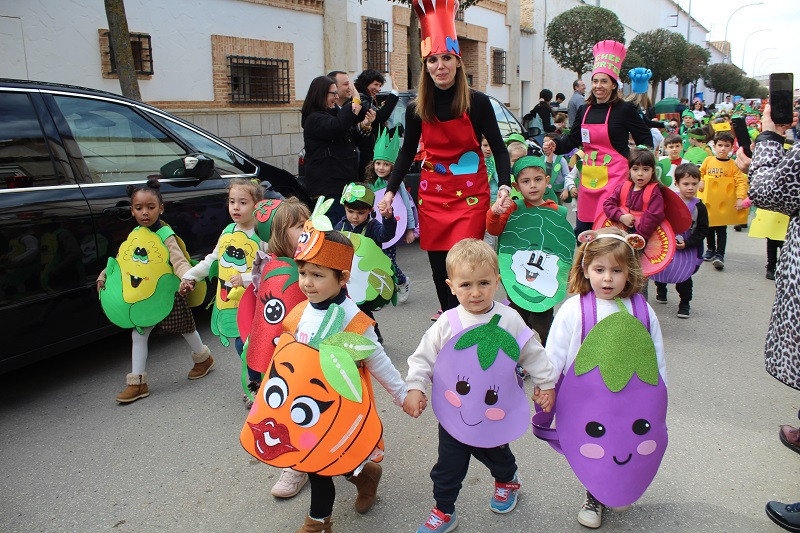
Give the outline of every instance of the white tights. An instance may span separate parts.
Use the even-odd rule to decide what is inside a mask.
[[[136,329],[132,329],[132,374],[143,374],[145,370],[148,353],[148,338],[154,327],[141,328],[143,329],[140,335]],[[203,353],[204,346],[198,332],[196,330],[182,335],[194,353]]]

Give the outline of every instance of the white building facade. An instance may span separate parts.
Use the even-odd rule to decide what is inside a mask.
[[[336,69],[354,76],[368,67],[396,74],[394,82],[401,90],[408,89],[408,58],[418,50],[409,50],[408,41],[412,10],[406,5],[383,0],[241,0],[168,1],[124,0],[143,100],[179,115],[220,136],[258,158],[294,172],[302,145],[299,109],[312,78]],[[536,103],[542,87],[571,96],[574,74],[559,67],[548,54],[544,40],[546,24],[559,13],[584,3],[577,0],[485,0],[461,13],[456,25],[466,68],[473,86],[503,101],[519,118]],[[36,2],[0,0],[0,76],[79,85],[120,93],[107,36],[108,24],[102,2],[95,0],[43,0]],[[638,33],[665,27],[686,34],[687,15],[671,0],[652,0],[644,10],[636,0],[601,0],[599,4],[616,12],[625,26],[627,43]],[[689,40],[704,46],[707,30],[693,21]],[[664,96],[678,96],[677,85],[667,83]]]

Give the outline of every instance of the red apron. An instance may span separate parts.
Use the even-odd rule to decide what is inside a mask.
[[[418,195],[419,203],[420,248],[429,251],[448,251],[457,242],[468,237],[482,239],[485,232],[486,214],[490,206],[490,192],[484,160],[469,117],[465,112],[460,118],[442,122],[435,118],[433,123],[423,121],[421,137],[427,156],[421,172]]]
[[[626,180],[629,172],[627,158],[615,150],[611,144],[608,134],[608,121],[611,109],[610,105],[604,123],[600,124],[586,124],[585,121],[592,106],[588,105],[581,127],[581,136],[584,154],[584,159],[579,194],[577,219],[584,222],[594,222],[598,215],[603,212],[603,201],[613,193],[617,185]]]

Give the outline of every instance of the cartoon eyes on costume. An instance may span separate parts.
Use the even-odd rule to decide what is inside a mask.
[[[606,428],[599,422],[592,421],[586,424],[585,430],[588,435],[594,438],[601,438],[606,432]],[[649,421],[645,419],[637,419],[632,425],[632,431],[637,435],[644,435],[650,431],[651,425]]]
[[[456,384],[456,392],[463,397],[470,393],[471,387],[465,376],[463,380],[459,375],[459,379]],[[499,399],[499,394],[498,396],[499,389],[492,387],[487,390],[485,394],[484,401],[486,405],[493,405],[497,403]]]
[[[270,378],[264,388],[264,397],[267,404],[270,408],[276,409],[283,405],[288,395],[288,388],[286,382],[278,376],[275,376]]]
[[[633,432],[638,435],[643,435],[647,433],[651,428],[650,422],[645,419],[638,419],[633,423],[632,428]]]
[[[302,232],[298,240],[299,245],[300,244],[304,244],[308,242],[310,238],[310,233],[306,232]]]
[[[324,413],[330,406],[333,402],[320,402],[310,397],[302,396],[295,399],[291,407],[291,418],[294,423],[303,428],[312,427],[319,421],[321,413]]]
[[[498,395],[498,390],[493,388],[489,388],[486,392],[484,401],[486,405],[492,405],[496,404],[499,398]]]
[[[286,315],[286,308],[284,303],[281,299],[270,295],[268,299],[262,297],[261,299],[264,304],[264,308],[263,315],[266,322],[272,325],[280,323]]]
[[[585,430],[588,435],[595,438],[600,438],[605,434],[606,430],[605,426],[595,421],[591,421],[585,425]]]

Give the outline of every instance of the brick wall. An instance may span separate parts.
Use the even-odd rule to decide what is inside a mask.
[[[392,32],[393,46],[390,52],[390,65],[391,75],[398,77],[393,81],[396,88],[401,91],[411,89],[408,85],[408,59],[409,53],[420,53],[417,51],[408,51],[408,30],[410,22],[411,8],[400,6],[393,6],[392,11]]]
[[[111,73],[111,60],[110,45],[108,33],[109,29],[98,29],[99,46],[101,59],[101,74],[104,79],[118,79],[119,77],[117,73]],[[149,80],[153,78],[153,75],[139,73],[136,77],[140,80]],[[146,55],[145,59],[152,61],[151,51],[142,52]]]

